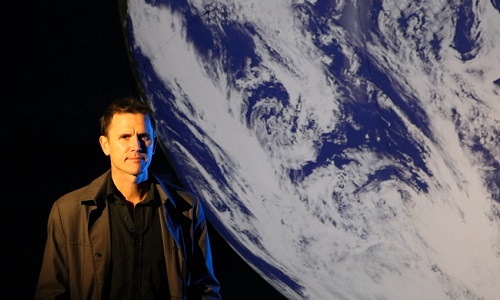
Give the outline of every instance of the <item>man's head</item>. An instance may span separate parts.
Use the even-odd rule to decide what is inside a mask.
[[[101,135],[107,136],[107,131],[112,119],[115,114],[120,114],[129,113],[134,114],[139,113],[148,116],[151,122],[154,130],[156,129],[153,111],[148,105],[135,99],[135,98],[128,97],[126,98],[122,98],[114,101],[109,105],[104,113],[100,119],[101,131]]]
[[[101,134],[99,141],[102,149],[105,154],[110,157],[111,165],[111,169],[113,176],[131,176],[140,177],[147,176],[147,171],[153,155],[155,146],[155,125],[153,117],[153,111],[145,104],[132,98],[124,98],[111,103],[106,111],[100,119],[101,125]]]

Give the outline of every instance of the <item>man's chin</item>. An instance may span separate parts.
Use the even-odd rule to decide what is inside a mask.
[[[132,176],[139,177],[143,177],[145,176],[147,178],[149,164],[140,164],[135,165],[132,165],[124,166],[121,168],[116,167],[111,170],[116,169],[115,171],[122,173],[128,174]]]
[[[146,176],[147,178],[148,174],[148,169],[146,168],[147,169],[142,169],[138,170],[135,172],[135,176],[140,177]]]

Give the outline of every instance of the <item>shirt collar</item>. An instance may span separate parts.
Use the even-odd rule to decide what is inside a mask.
[[[117,189],[111,177],[111,172],[109,172],[106,185],[106,193],[105,191],[106,198],[109,203],[113,203],[119,200],[125,200],[125,198],[121,192]],[[148,179],[148,184],[151,186],[146,197],[143,201],[140,202],[141,205],[149,205],[149,204],[153,205],[160,201],[160,198],[157,191],[156,185],[153,181]]]

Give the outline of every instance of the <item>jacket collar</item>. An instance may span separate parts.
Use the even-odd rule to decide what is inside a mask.
[[[181,188],[173,185],[163,180],[159,177],[154,174],[150,173],[154,179],[157,185],[157,189],[159,193],[162,203],[169,201],[172,206],[176,209],[182,211],[187,211],[193,207],[193,203],[188,201],[189,198],[183,197],[183,193],[186,193]]]
[[[82,189],[79,199],[82,205],[95,206],[98,208],[104,208],[106,205],[106,198],[107,184],[108,180],[111,180],[111,172],[108,170],[97,178],[93,180],[90,184]],[[156,185],[160,197],[161,203],[165,203],[167,200],[175,208],[179,210],[184,211],[191,209],[194,203],[189,202],[186,198],[181,196],[185,191],[163,180],[154,174],[150,172],[149,176]]]
[[[107,181],[110,176],[110,169],[97,178],[93,180],[90,184],[85,187],[81,189],[81,193],[79,199],[82,205],[95,206],[100,207],[104,207],[106,198]]]

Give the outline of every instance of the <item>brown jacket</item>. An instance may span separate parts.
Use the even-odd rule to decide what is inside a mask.
[[[109,171],[86,186],[63,196],[54,203],[48,219],[47,238],[41,270],[35,295],[35,299],[102,299],[109,274],[111,248],[109,211],[104,193]],[[163,205],[157,210],[164,220],[161,228],[170,294],[172,299],[219,299],[219,284],[213,272],[211,255],[206,223],[201,204],[193,195],[179,188],[153,177],[157,182],[157,188]]]

